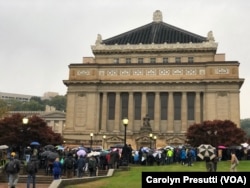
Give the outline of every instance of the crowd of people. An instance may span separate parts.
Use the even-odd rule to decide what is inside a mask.
[[[34,147],[32,148],[28,146],[24,151],[23,157],[20,157],[19,153],[9,150],[10,153],[7,153],[7,160],[4,169],[7,175],[9,187],[11,188],[15,187],[18,181],[18,175],[22,165],[24,165],[27,173],[27,188],[31,186],[35,187],[36,181],[36,174],[39,169],[44,169],[44,173],[49,176],[53,176],[54,179],[78,177],[81,178],[85,176],[98,176],[98,170],[118,169],[121,166],[125,166],[130,164],[145,165],[170,165],[174,163],[178,163],[182,165],[193,166],[194,161],[201,160],[197,155],[197,148],[191,147],[168,147],[157,149],[151,149],[147,147],[142,147],[138,150],[133,150],[130,144],[123,147],[112,147],[108,150],[98,151],[100,152],[90,151],[83,147],[74,148],[64,147],[59,149],[52,146],[50,148],[42,147]],[[231,160],[230,171],[234,172],[237,171],[237,166],[241,157],[239,150],[224,150],[223,152],[217,152],[214,158],[204,157],[206,168],[208,172],[217,172],[217,162],[221,160]],[[15,161],[15,170],[10,170],[10,164]],[[33,162],[33,166],[31,170],[27,167]],[[83,150],[83,153],[78,151]]]

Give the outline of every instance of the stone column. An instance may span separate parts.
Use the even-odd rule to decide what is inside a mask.
[[[160,101],[160,94],[161,93],[157,92],[155,94],[155,102],[154,117],[154,123],[153,130],[157,131],[157,132],[159,131],[160,123],[161,110],[159,109],[161,108]]]
[[[182,92],[181,108],[181,132],[183,133],[187,131],[187,94],[186,92]]]
[[[107,128],[107,93],[105,92],[103,92],[102,105],[101,113],[102,111],[101,118],[102,118],[101,121],[101,132],[106,132]]]
[[[200,92],[196,92],[195,101],[195,123],[201,123],[201,114],[200,107],[201,109],[200,102]]]
[[[134,101],[133,103],[134,99],[133,96],[133,92],[129,92],[128,107],[128,115],[129,125],[131,125],[127,127],[127,130],[130,131],[130,130],[134,131],[133,121],[134,119]]]
[[[114,124],[115,122],[114,128],[114,132],[119,132],[120,130],[120,122],[121,124],[120,111],[121,106],[120,103],[120,93],[118,92],[116,92],[115,103],[115,119]]]
[[[169,92],[168,103],[168,117],[167,132],[169,133],[173,133],[174,131],[174,105],[173,96],[173,92]]]
[[[142,98],[141,113],[142,113],[141,115],[142,119],[147,113],[147,105],[146,92],[142,92]],[[143,121],[141,124],[142,126]]]

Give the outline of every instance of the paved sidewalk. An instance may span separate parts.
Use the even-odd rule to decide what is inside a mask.
[[[51,184],[36,184],[36,188],[48,188],[50,185]],[[27,187],[26,183],[18,183],[16,187],[14,188],[26,188]],[[0,183],[0,188],[8,188],[8,184],[6,183]]]

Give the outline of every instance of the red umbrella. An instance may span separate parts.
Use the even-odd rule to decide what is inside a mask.
[[[226,147],[222,145],[218,146],[218,149],[226,149]]]

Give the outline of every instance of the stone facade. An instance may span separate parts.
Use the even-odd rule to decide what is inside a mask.
[[[107,148],[116,144],[124,143],[124,126],[121,119],[127,117],[129,121],[126,132],[126,141],[135,149],[144,146],[160,147],[168,145],[179,145],[185,143],[185,134],[189,126],[194,123],[199,123],[203,121],[217,119],[224,120],[228,119],[240,126],[240,110],[239,95],[244,79],[239,78],[239,61],[225,61],[225,54],[216,54],[218,44],[214,41],[213,32],[209,31],[205,41],[199,43],[185,42],[154,44],[146,44],[142,43],[134,44],[105,44],[100,34],[97,38],[96,43],[91,47],[95,57],[88,57],[83,59],[83,63],[69,65],[69,79],[63,82],[68,87],[67,96],[66,126],[62,133],[67,143],[82,144],[86,146],[90,145],[90,133],[94,133],[93,140],[93,145],[102,145]],[[148,113],[150,118],[150,129],[143,129],[143,118]],[[156,139],[149,138],[149,133],[153,134]],[[162,18],[153,18],[161,23]],[[166,95],[166,104],[164,101]]]

